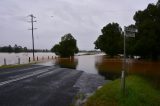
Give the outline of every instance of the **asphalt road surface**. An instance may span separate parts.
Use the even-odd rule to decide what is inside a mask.
[[[85,76],[83,71],[80,71],[71,69],[59,68],[52,66],[33,65],[31,66],[27,66],[18,68],[8,69],[0,69],[0,106],[70,106],[75,98],[76,95],[79,91],[81,86],[86,87],[82,84],[87,81],[80,80],[80,78]],[[94,86],[91,84],[91,88],[97,89],[95,88],[103,83],[99,83],[99,84]],[[82,83],[78,84],[77,84],[77,81]],[[88,81],[89,77],[86,76]],[[78,85],[79,86],[75,86],[75,84]]]

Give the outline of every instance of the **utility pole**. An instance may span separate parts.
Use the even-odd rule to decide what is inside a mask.
[[[34,22],[38,22],[33,19],[36,18],[32,13],[31,15],[28,15],[31,17],[31,21],[28,22],[31,22],[31,27],[32,25],[31,29],[28,30],[32,30],[32,41],[33,53],[33,61],[35,61],[34,48],[34,32],[33,34],[34,29],[38,29],[36,28],[34,28]]]

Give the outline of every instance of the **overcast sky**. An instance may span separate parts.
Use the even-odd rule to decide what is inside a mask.
[[[32,48],[31,37],[31,31],[27,29],[31,28],[31,24],[26,21],[30,20],[29,14],[36,16],[37,23],[34,23],[35,27],[39,29],[34,31],[35,41],[35,49],[50,49],[54,44],[58,43],[63,35],[67,33],[71,33],[77,40],[77,43],[80,50],[91,50],[95,48],[93,43],[101,33],[101,29],[106,25],[111,22],[115,22],[119,23],[121,27],[123,27],[134,23],[133,17],[136,11],[145,9],[149,3],[156,3],[158,0],[0,0],[0,46],[10,45],[14,46],[16,44],[30,48]]]

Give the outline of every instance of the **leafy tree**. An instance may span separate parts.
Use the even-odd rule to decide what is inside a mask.
[[[1,51],[6,52],[8,52],[8,48],[9,47],[5,46],[1,48]]]
[[[156,4],[160,9],[160,0],[158,0],[157,4]]]
[[[14,52],[17,53],[21,52],[22,51],[22,47],[21,46],[17,46],[17,44],[15,44],[14,48]]]
[[[101,34],[95,42],[94,42],[96,50],[97,49],[99,49],[112,57],[120,53],[122,53],[123,45],[122,29],[121,28],[118,23],[110,23],[104,27],[103,28],[101,31],[102,32],[102,36]]]
[[[140,57],[147,58],[158,59],[158,57],[160,54],[160,22],[160,10],[159,3],[160,1],[158,1],[157,5],[151,4],[149,4],[147,8],[143,11],[139,11],[134,15],[134,19],[136,22],[136,24],[135,24],[138,29],[137,39],[136,41],[135,48],[136,54],[142,56]]]
[[[51,50],[51,52],[53,52],[57,55],[61,55],[59,53],[60,49],[60,45],[58,44],[56,44],[56,46],[55,44]]]
[[[30,52],[34,51],[31,49],[27,49],[27,47],[22,48],[22,46],[19,46],[15,44],[15,45],[13,48],[11,45],[7,46],[0,47],[0,52],[6,52],[11,53],[12,52],[16,53],[25,52]],[[49,50],[45,49],[46,50],[39,49],[35,49],[35,52],[49,52]]]
[[[11,53],[12,52],[13,52],[12,46],[10,45],[9,44],[7,52]]]
[[[61,42],[58,43],[60,44],[56,44],[51,50],[53,53],[54,51],[56,55],[60,55],[61,57],[65,57],[74,56],[75,53],[78,53],[78,48],[77,47],[76,40],[70,33],[65,35],[61,38]]]
[[[13,52],[13,47],[12,49],[11,45],[8,46],[0,47],[0,52],[6,52],[10,53]]]
[[[27,47],[24,47],[23,50],[25,52],[29,51],[28,50]]]

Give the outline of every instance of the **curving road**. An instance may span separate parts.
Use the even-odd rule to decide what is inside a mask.
[[[79,79],[85,74],[83,73],[85,72],[71,69],[59,68],[52,66],[32,65],[31,66],[27,66],[19,68],[7,69],[0,69],[0,106],[70,106],[73,102],[74,99],[76,95],[79,91],[82,84],[86,82],[86,80]],[[103,83],[99,83],[96,85],[93,84],[91,88],[94,88],[94,91],[100,85],[101,85],[105,82],[103,81],[102,80]],[[81,81],[81,85],[76,83],[80,81],[79,80]],[[78,86],[74,86],[76,85],[80,85],[80,87]]]

